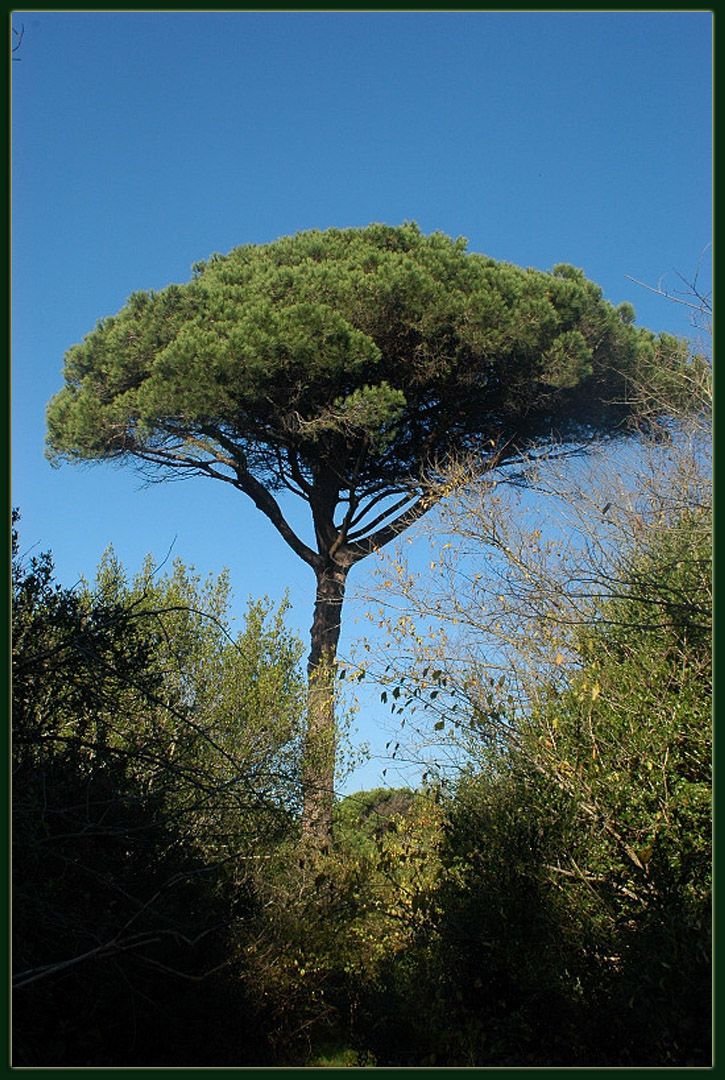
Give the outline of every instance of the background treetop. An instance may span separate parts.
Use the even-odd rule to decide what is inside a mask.
[[[449,451],[484,444],[492,457],[506,445],[520,450],[544,438],[616,430],[629,413],[637,384],[654,369],[677,370],[687,363],[687,348],[678,339],[634,327],[631,305],[612,306],[578,268],[560,264],[549,273],[519,267],[466,251],[466,240],[435,233],[425,236],[412,221],[397,228],[375,223],[367,227],[306,231],[266,245],[244,245],[195,265],[190,283],[132,295],[119,314],[105,318],[66,355],[64,387],[48,408],[48,451],[51,461],[135,457],[152,464],[180,468],[235,481],[248,472],[269,489],[289,488],[308,498],[312,485],[363,496],[408,484]]]

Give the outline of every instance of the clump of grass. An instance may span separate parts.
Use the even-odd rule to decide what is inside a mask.
[[[310,1058],[306,1064],[310,1067],[344,1068],[375,1067],[374,1057],[366,1051],[359,1051],[344,1044],[330,1043],[321,1046]]]

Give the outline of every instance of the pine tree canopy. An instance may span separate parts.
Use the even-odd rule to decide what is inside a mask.
[[[679,369],[688,359],[683,341],[635,327],[630,305],[611,306],[580,270],[562,264],[549,273],[519,267],[467,251],[466,241],[437,233],[425,236],[415,224],[301,232],[266,245],[245,245],[196,265],[190,283],[132,295],[120,313],[106,318],[65,356],[65,385],[48,406],[48,454],[52,461],[134,457],[143,463],[227,479],[259,501],[266,492],[288,488],[307,498],[324,490],[332,502],[359,506],[361,500],[410,491],[450,452],[478,448],[493,461],[505,446],[520,452],[550,438],[613,432],[626,424],[633,387],[651,371]]]

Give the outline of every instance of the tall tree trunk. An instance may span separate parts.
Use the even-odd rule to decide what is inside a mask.
[[[302,771],[303,797],[304,801],[302,823],[303,841],[312,849],[322,852],[331,848],[336,740],[334,705],[336,656],[341,624],[341,613],[348,569],[332,561],[317,571],[317,585],[314,615],[311,631],[311,649],[308,662],[308,705],[306,738]]]

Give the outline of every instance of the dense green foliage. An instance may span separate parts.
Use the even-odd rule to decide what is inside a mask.
[[[519,725],[522,736],[513,747],[482,745],[480,765],[456,790],[441,858],[445,866],[439,899],[441,915],[421,952],[414,983],[433,967],[440,1011],[437,1022],[416,1028],[410,1045],[428,1046],[438,1061],[474,1064],[704,1065],[710,1061],[710,895],[711,819],[710,514],[686,512],[666,527],[652,531],[646,550],[625,556],[612,583],[618,596],[601,604],[600,621],[579,632],[580,656],[570,669],[567,689],[552,688],[546,706]]]
[[[296,766],[301,715],[299,647],[266,604],[251,605],[243,631],[233,639],[226,628],[226,581],[201,583],[178,562],[171,576],[152,581],[149,568],[129,587],[112,556],[105,558],[95,586],[68,591],[54,584],[49,555],[23,563],[14,537],[13,586],[13,803],[14,1061],[17,1065],[228,1064],[264,1059],[265,1049],[257,1040],[258,1004],[237,977],[232,923],[250,918],[256,907],[248,868],[262,846],[288,834],[299,796]]]
[[[546,274],[466,252],[466,243],[438,233],[425,237],[414,224],[306,232],[262,246],[246,245],[197,265],[191,283],[133,295],[120,314],[106,318],[66,356],[65,387],[48,407],[49,449],[55,456],[80,459],[137,455],[160,464],[217,468],[233,477],[237,466],[248,467],[269,485],[314,483],[321,471],[333,478],[336,491],[363,492],[411,481],[428,461],[474,436],[521,447],[530,439],[550,437],[552,427],[591,423],[607,429],[626,415],[628,391],[651,370],[684,368],[688,350],[675,339],[633,327],[631,306],[612,307],[578,269],[563,265]]]
[[[175,799],[184,813],[193,809],[199,817],[194,826],[208,844],[219,829],[223,852],[237,829],[243,835],[245,814],[254,814],[254,830],[260,830],[260,810],[267,806],[290,812],[300,807],[299,768],[301,717],[304,705],[304,682],[299,666],[303,645],[284,628],[286,601],[275,613],[267,600],[248,603],[242,630],[234,634],[228,615],[230,592],[227,572],[203,582],[178,559],[169,575],[157,576],[150,558],[130,583],[111,551],[105,554],[98,571],[93,595],[123,606],[129,618],[144,625],[154,644],[153,657],[147,668],[160,679],[164,690],[155,712],[142,718],[134,735],[147,751],[154,746],[167,774],[171,765],[179,777]]]

